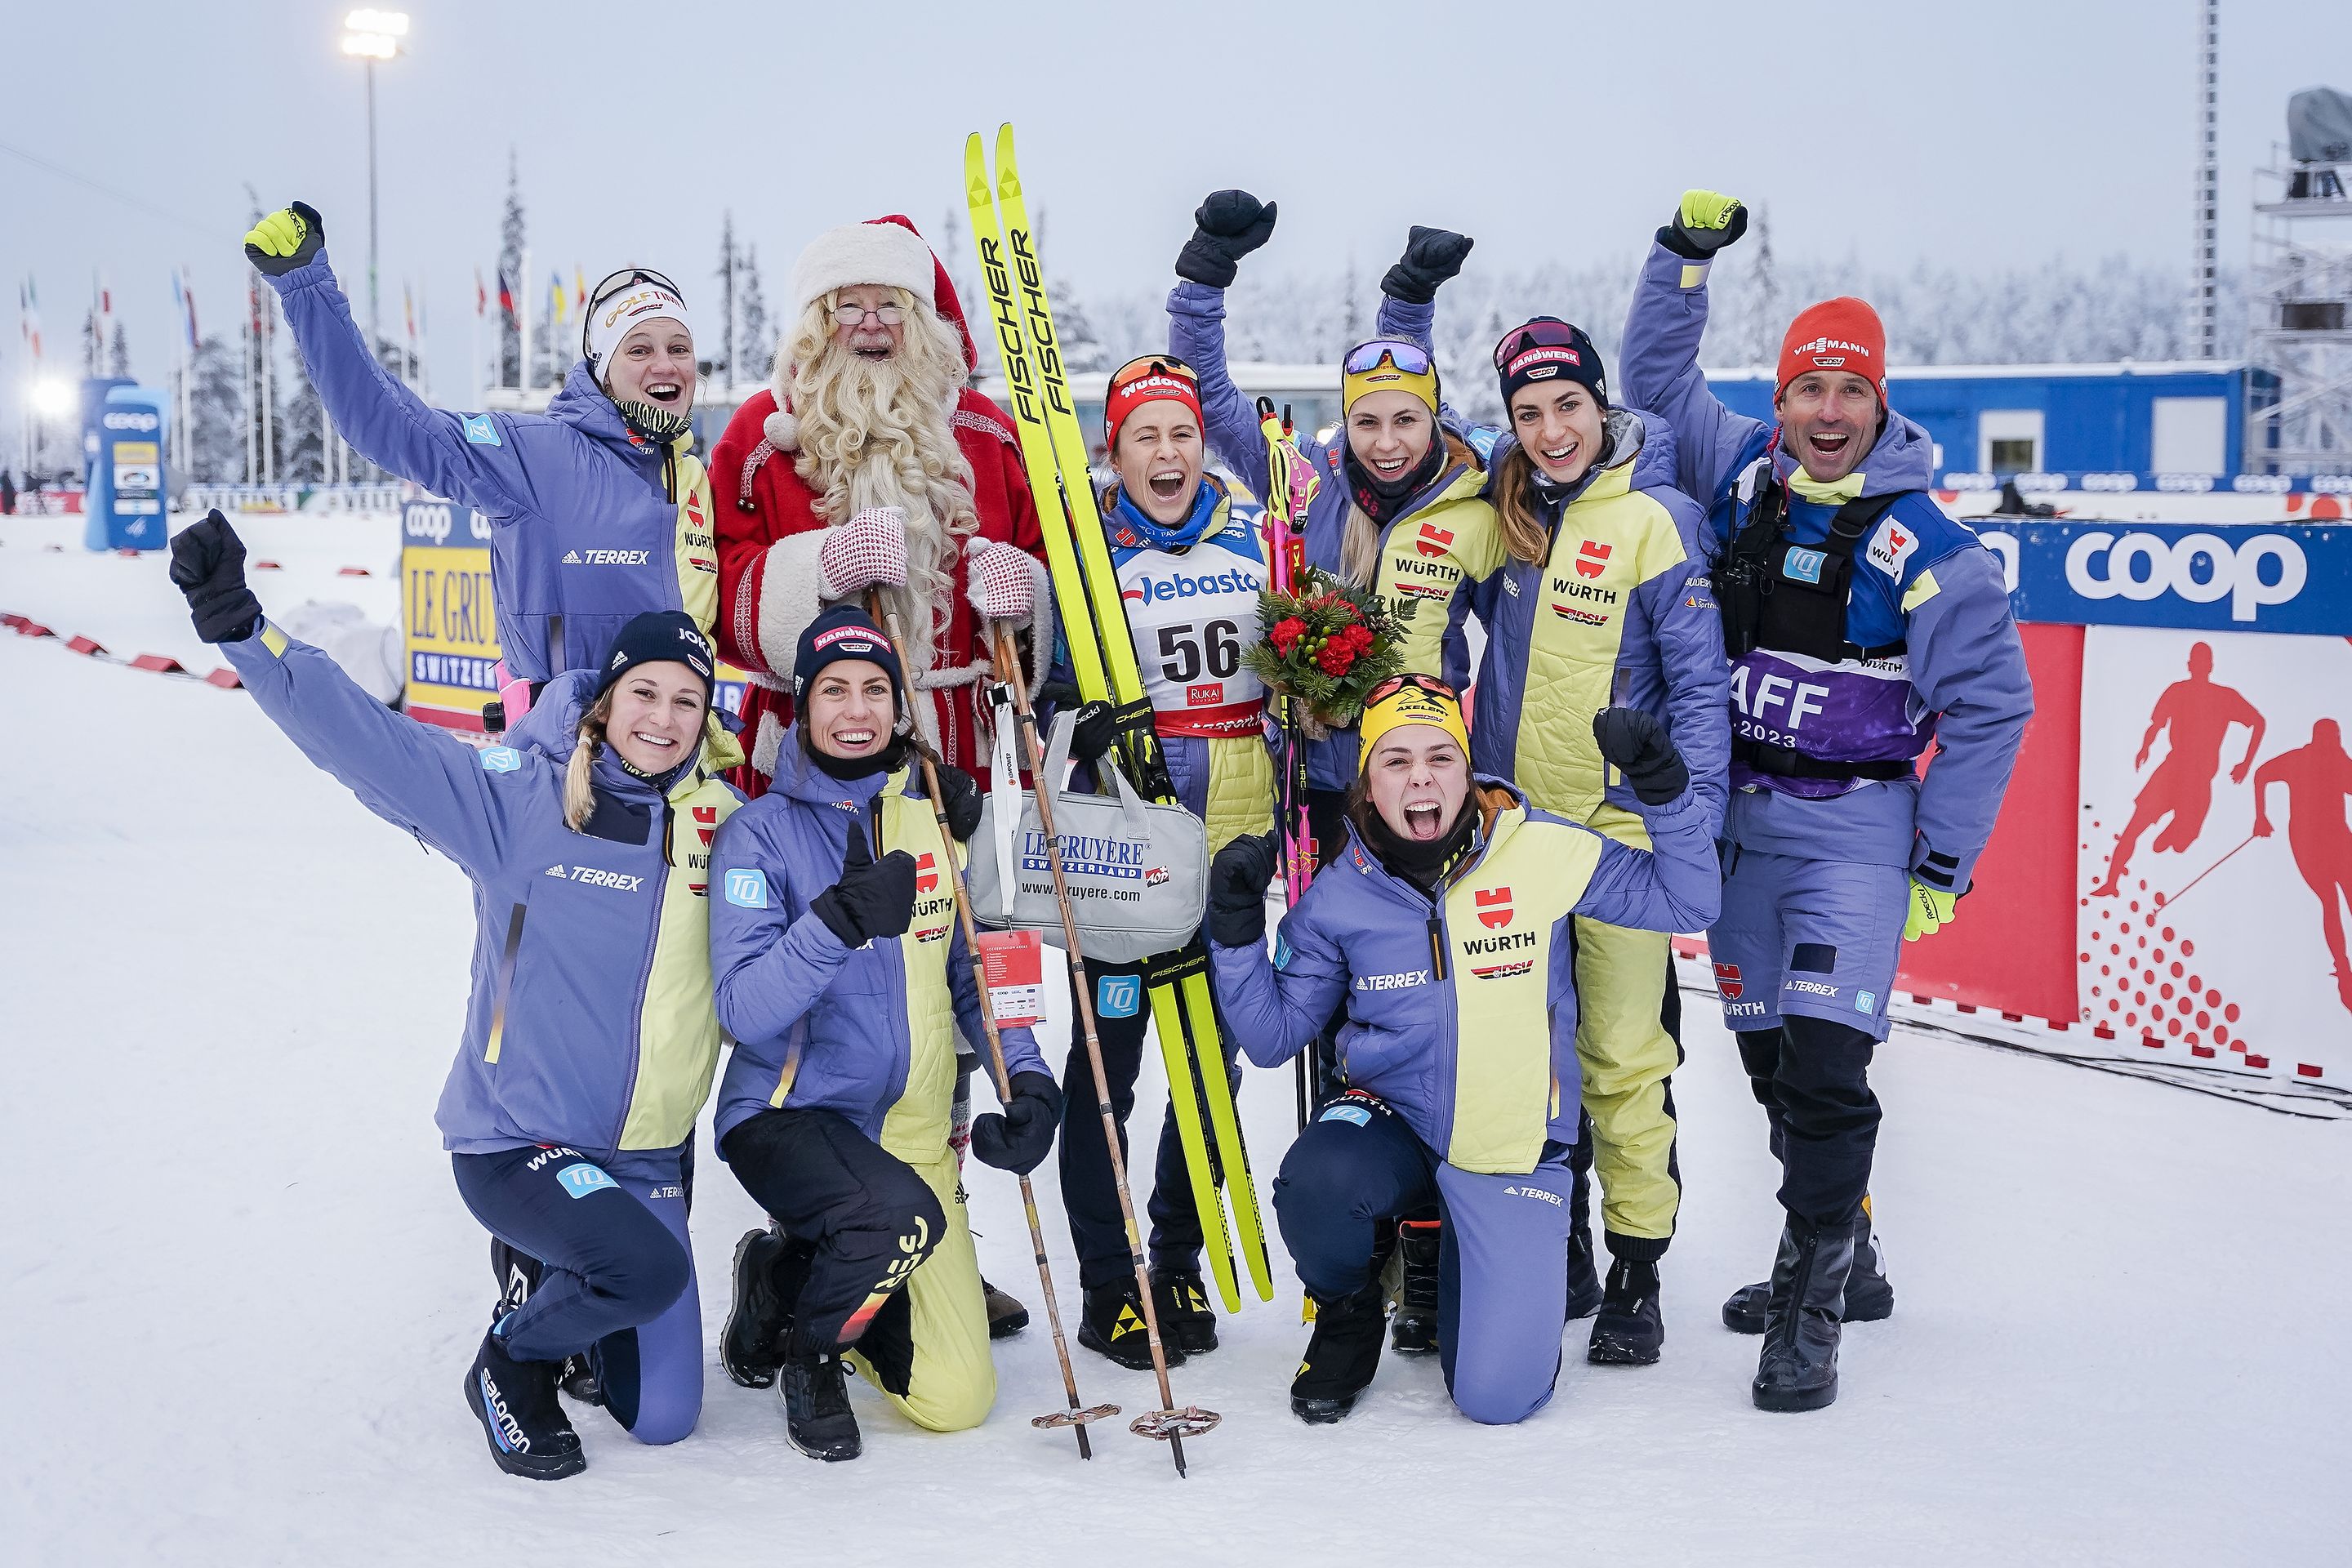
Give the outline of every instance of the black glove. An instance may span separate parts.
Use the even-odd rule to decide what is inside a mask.
[[[1475,242],[1471,237],[1442,229],[1412,226],[1403,255],[1383,276],[1381,285],[1383,293],[1402,302],[1420,304],[1431,303],[1439,286],[1457,276]]]
[[[1744,234],[1748,222],[1747,209],[1737,198],[1714,191],[1693,189],[1684,193],[1673,221],[1658,229],[1657,239],[1670,250],[1691,260],[1707,260],[1718,250],[1737,241]]]
[[[307,204],[297,201],[262,219],[245,237],[244,251],[252,266],[268,277],[282,276],[310,263],[323,245],[323,224],[320,214]]]
[[[1026,1176],[1047,1156],[1063,1114],[1064,1099],[1055,1080],[1046,1074],[1030,1071],[1014,1074],[1009,1082],[1013,1093],[1003,1112],[986,1112],[973,1117],[971,1126],[971,1152],[983,1163]]]
[[[941,805],[950,835],[959,843],[967,842],[979,826],[982,814],[983,795],[975,779],[962,769],[948,763],[936,769]]]
[[[218,509],[171,539],[170,579],[186,596],[197,635],[208,644],[239,641],[249,636],[263,609],[245,582],[246,546]]]
[[[1071,761],[1081,765],[1091,765],[1100,761],[1111,748],[1118,732],[1114,709],[1108,701],[1096,701],[1084,704],[1076,710],[1069,753]]]
[[[1641,708],[1612,706],[1596,712],[1592,728],[1602,757],[1620,770],[1640,802],[1659,806],[1675,801],[1689,787],[1688,770],[1662,721]]]
[[[895,850],[876,860],[868,846],[862,818],[852,823],[840,880],[813,899],[810,908],[845,945],[856,950],[875,938],[895,938],[904,933],[911,923],[916,894],[917,867],[914,858],[904,850]]]
[[[1234,839],[1217,853],[1211,868],[1208,895],[1207,924],[1213,940],[1222,946],[1244,948],[1263,944],[1265,925],[1264,896],[1281,859],[1277,835],[1271,833]]]
[[[1223,190],[1211,194],[1195,211],[1196,230],[1180,254],[1174,268],[1181,278],[1220,289],[1231,287],[1236,276],[1238,259],[1267,243],[1276,221],[1276,204],[1260,202],[1252,194],[1239,190]]]

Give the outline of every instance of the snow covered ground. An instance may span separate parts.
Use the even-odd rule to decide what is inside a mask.
[[[242,695],[75,658],[56,642],[0,635],[9,743],[0,753],[0,1138],[17,1171],[0,1268],[0,1558],[19,1563],[662,1562],[1260,1563],[2346,1563],[2352,1465],[2352,1130],[1936,1037],[1897,1036],[1875,1075],[1889,1111],[1875,1187],[1899,1311],[1847,1334],[1841,1403],[1816,1415],[1762,1415],[1748,1401],[1756,1343],[1718,1326],[1720,1297],[1764,1269],[1778,1225],[1761,1122],[1708,1000],[1692,996],[1681,1106],[1685,1217],[1665,1269],[1666,1359],[1646,1371],[1588,1367],[1577,1325],[1553,1405],[1519,1428],[1483,1429],[1452,1413],[1434,1364],[1391,1358],[1353,1420],[1310,1430],[1286,1414],[1286,1387],[1303,1342],[1295,1281],[1225,1322],[1223,1349],[1175,1373],[1179,1397],[1224,1413],[1179,1483],[1160,1447],[1106,1423],[1091,1466],[1025,1419],[1062,1403],[1043,1322],[1000,1349],[997,1415],[971,1434],[921,1434],[856,1385],[867,1457],[822,1468],[789,1449],[772,1396],[735,1388],[711,1363],[701,1430],[675,1448],[642,1449],[593,1411],[578,1413],[592,1468],[560,1487],[506,1479],[492,1468],[457,1389],[491,1299],[483,1238],[456,1197],[430,1113],[461,1019],[469,916],[465,879],[305,764]],[[156,558],[87,557],[56,521],[0,524],[0,607],[207,669]],[[247,529],[288,570],[254,578],[266,604],[389,593],[390,525],[287,521]],[[755,1212],[706,1146],[695,1220],[708,1339],[716,1341],[731,1247]],[[971,1208],[989,1277],[1039,1306],[1013,1180],[975,1165]],[[1289,1136],[1289,1075],[1253,1073],[1244,1103],[1262,1189]],[[1147,1409],[1151,1381],[1077,1352],[1084,1396]],[[1075,1280],[1048,1167],[1039,1184],[1066,1300]]]

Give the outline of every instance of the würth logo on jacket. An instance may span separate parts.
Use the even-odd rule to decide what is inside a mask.
[[[1581,542],[1574,564],[1577,574],[1589,580],[1600,578],[1606,570],[1612,550],[1611,545],[1588,539]]]
[[[1455,534],[1451,531],[1439,528],[1432,521],[1425,521],[1421,523],[1414,543],[1415,550],[1423,556],[1433,557],[1445,553],[1454,542]]]
[[[1744,987],[1739,967],[1737,963],[1715,963],[1713,967],[1720,995],[1727,1000],[1735,1000],[1740,997]]]
[[[1513,918],[1512,889],[1507,885],[1496,889],[1474,890],[1474,902],[1480,923],[1490,930],[1500,930],[1509,925]]]
[[[933,853],[927,851],[920,855],[917,862],[916,888],[919,894],[929,894],[936,891],[940,880]]]

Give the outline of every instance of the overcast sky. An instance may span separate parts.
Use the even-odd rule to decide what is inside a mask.
[[[1282,203],[1281,230],[1254,265],[1291,271],[1384,266],[1413,221],[1465,229],[1480,240],[1473,267],[1633,257],[1685,185],[1710,184],[1769,205],[1780,254],[1988,265],[2112,255],[2188,270],[2195,12],[2189,0],[1976,0],[1965,5],[1622,4],[1067,5],[493,4],[414,0],[407,56],[378,69],[384,321],[396,324],[404,278],[429,300],[431,369],[441,401],[464,401],[474,268],[491,274],[509,148],[519,155],[536,272],[650,263],[709,300],[722,210],[759,248],[772,301],[801,244],[820,227],[899,209],[930,230],[960,198],[961,136],[1013,117],[1053,270],[1094,289],[1159,286],[1206,190],[1238,184]],[[361,66],[338,55],[341,4],[131,3],[13,6],[5,29],[0,142],[127,194],[136,205],[0,152],[0,282],[37,278],[51,360],[70,365],[93,268],[107,275],[142,377],[160,379],[171,354],[169,268],[188,268],[207,331],[234,325],[249,182],[268,208],[299,195],[325,213],[331,253],[355,299],[365,286],[366,167]],[[2231,0],[2222,9],[2221,163],[2224,260],[2245,253],[2249,172],[2282,137],[2287,94],[2323,82],[2352,89],[2352,6],[2342,0]],[[30,369],[14,328],[0,333],[0,408],[12,408]],[[990,30],[993,15],[1027,19],[1019,34]]]

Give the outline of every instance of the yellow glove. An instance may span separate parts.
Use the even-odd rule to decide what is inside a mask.
[[[1904,933],[1906,942],[1918,940],[1921,936],[1932,934],[1955,919],[1958,894],[1930,889],[1914,879],[1910,884],[1910,896]]]
[[[1704,259],[1743,236],[1748,220],[1746,207],[1738,198],[1714,191],[1695,188],[1683,194],[1675,220],[1660,237],[1678,252],[1693,259]]]
[[[244,251],[253,266],[268,277],[282,276],[310,263],[323,245],[323,223],[317,210],[299,201],[263,218],[245,236]]]

